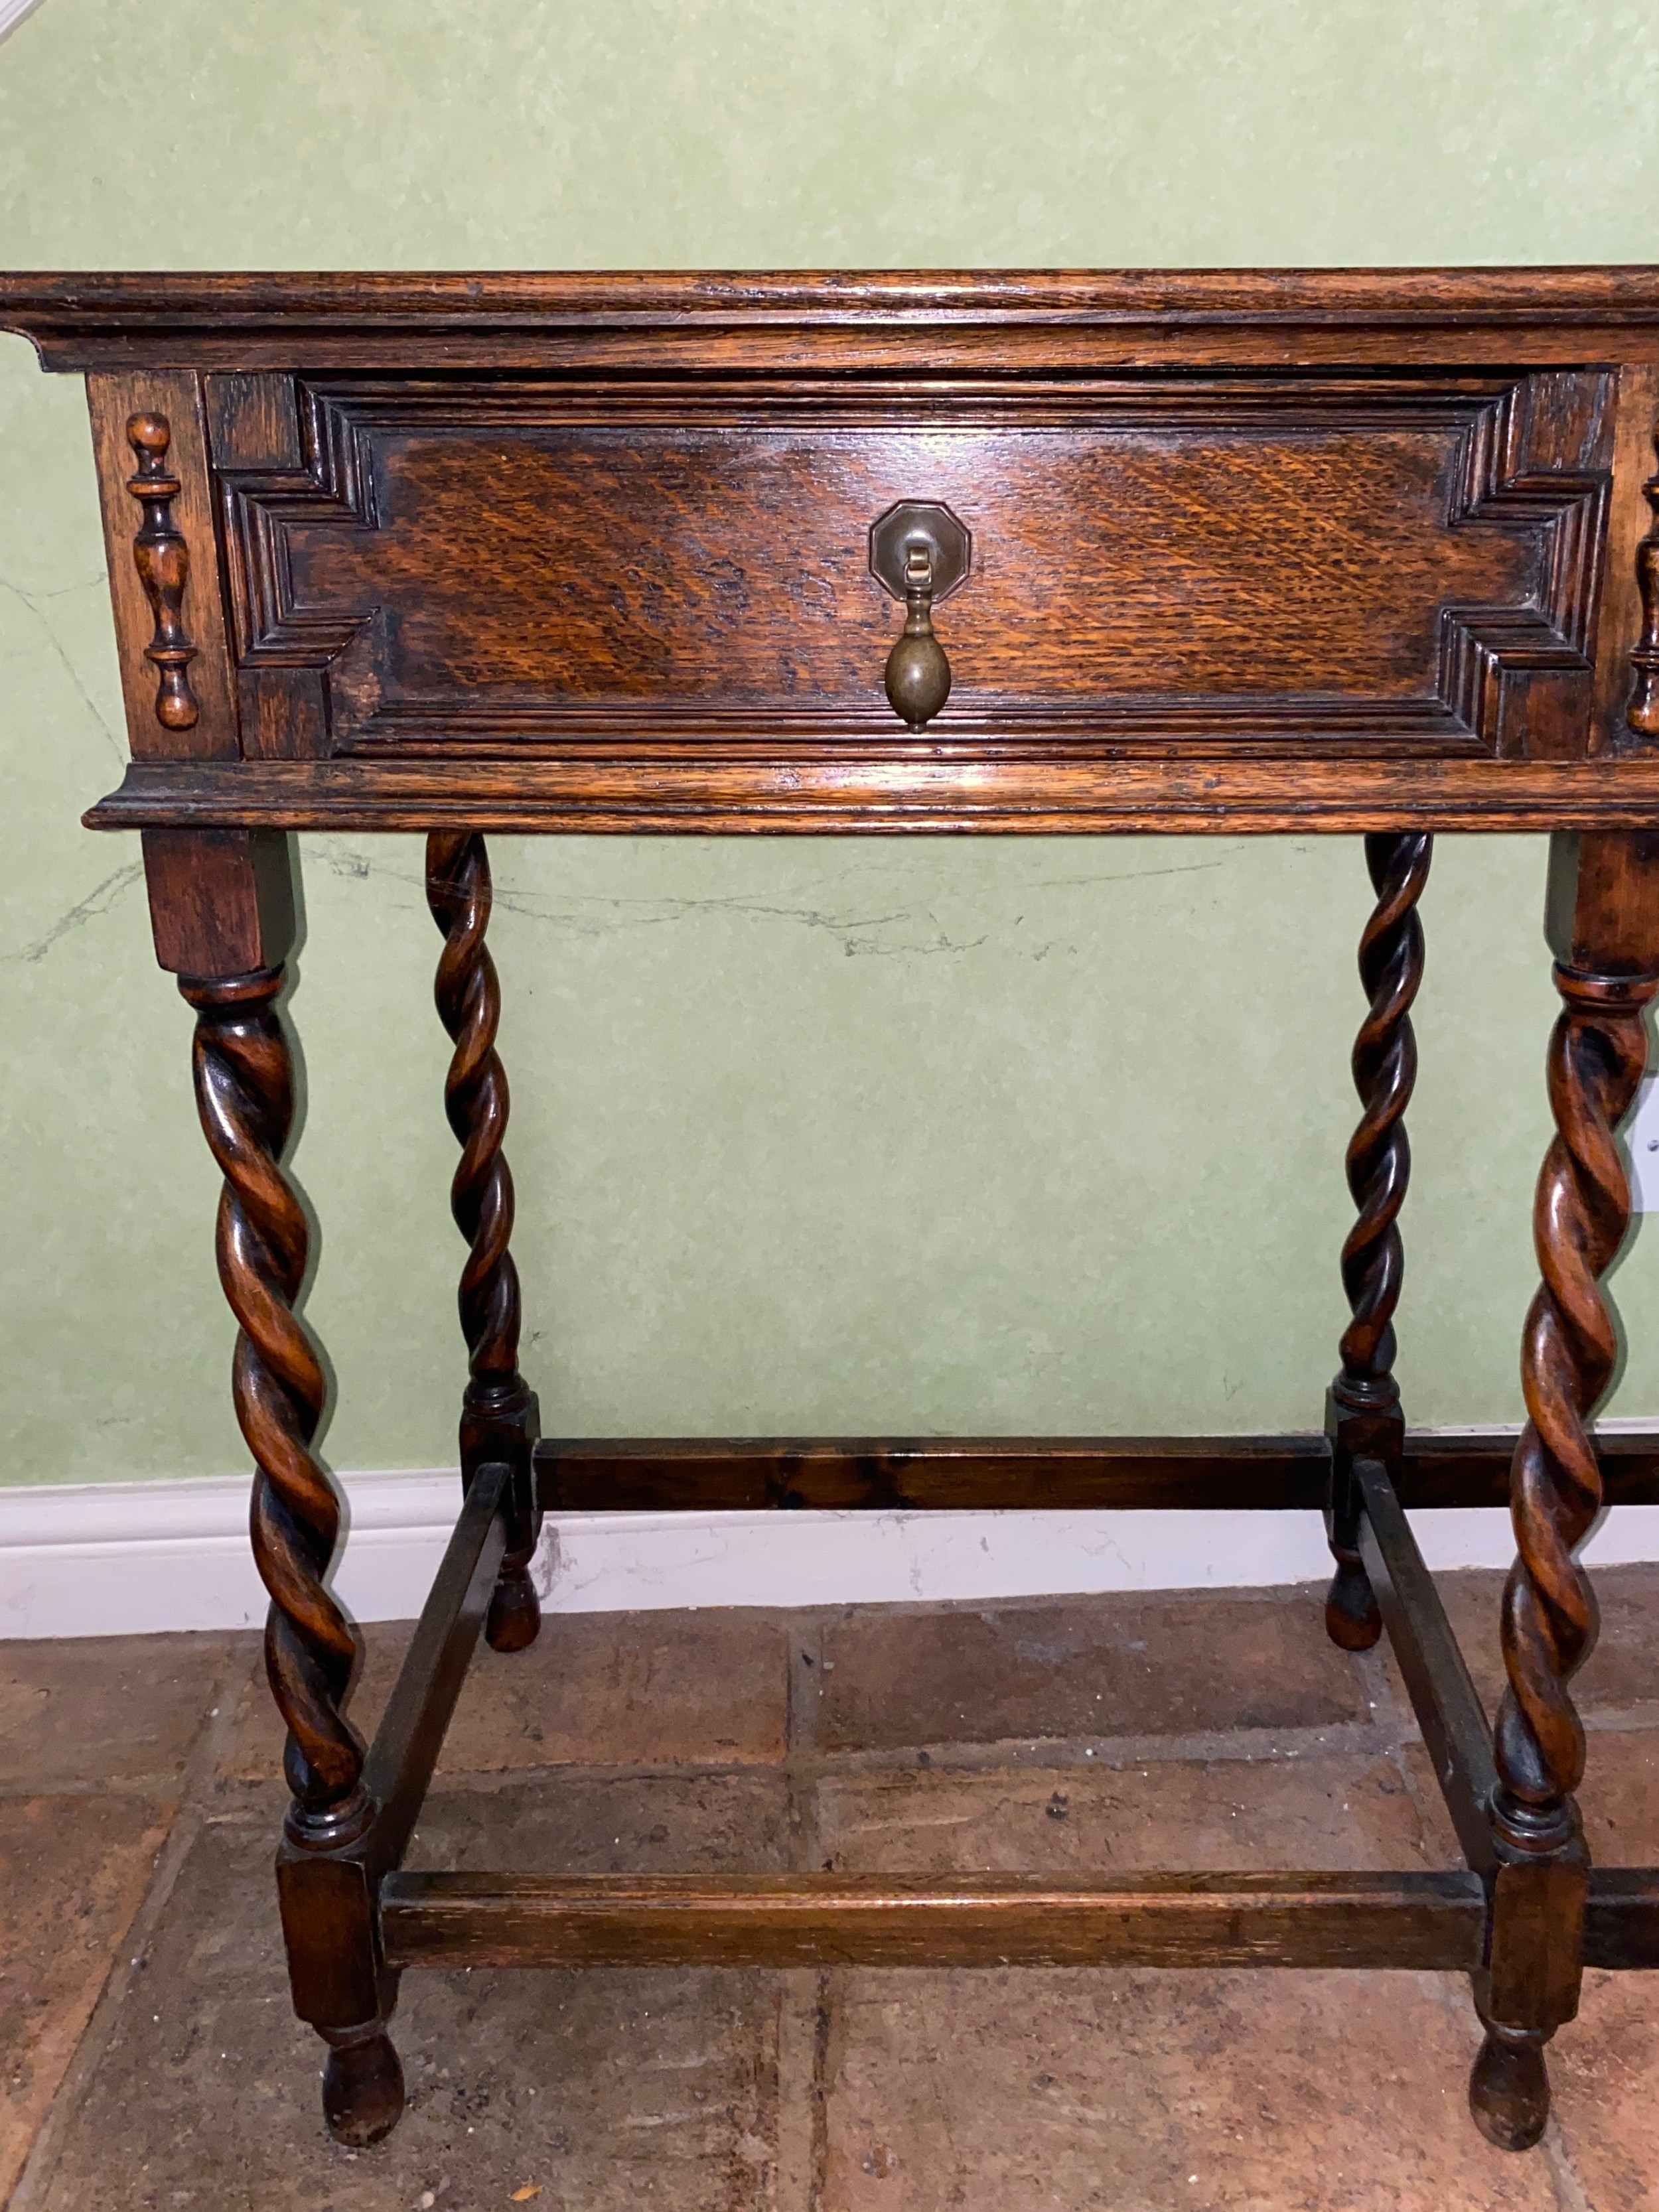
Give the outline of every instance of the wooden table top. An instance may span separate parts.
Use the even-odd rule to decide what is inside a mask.
[[[0,323],[88,380],[133,762],[122,787],[88,816],[96,826],[715,831],[1637,828],[1659,823],[1659,268],[970,274],[24,275],[0,278]],[[896,713],[883,678],[906,619],[949,697]],[[910,586],[872,550],[882,522],[928,548]],[[964,574],[945,563],[921,515],[960,543]]]

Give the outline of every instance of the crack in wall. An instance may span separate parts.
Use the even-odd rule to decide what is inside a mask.
[[[1036,963],[1056,951],[1075,955],[1082,949],[1072,939],[1051,938],[1025,946],[1012,943],[1012,933],[1024,927],[1027,917],[1020,913],[1006,930],[982,929],[969,938],[953,933],[932,905],[901,906],[888,911],[839,911],[830,906],[744,893],[644,896],[599,892],[562,896],[495,887],[493,907],[590,943],[706,917],[728,916],[789,923],[837,939],[847,957],[931,957],[970,953],[994,941]],[[307,855],[330,873],[345,881],[378,880],[424,896],[424,878],[353,847]],[[1224,856],[1158,867],[1131,867],[1046,879],[1018,887],[1024,892],[1132,883],[1218,870],[1226,865]],[[925,927],[929,933],[899,936],[877,934]]]
[[[592,943],[632,931],[720,915],[788,922],[837,938],[847,957],[892,958],[966,955],[995,940],[1036,963],[1056,951],[1076,955],[1081,948],[1073,941],[1052,938],[1026,947],[1012,945],[1007,933],[988,929],[967,939],[951,934],[932,906],[848,915],[816,905],[793,904],[741,893],[651,897],[594,893],[564,898],[496,889],[495,907]],[[42,938],[0,957],[0,963],[39,963],[64,938],[109,911],[143,872],[141,860],[119,868],[56,920]],[[424,896],[424,876],[386,863],[358,848],[325,848],[307,852],[308,863],[343,880],[384,882]],[[1212,871],[1224,865],[1218,858],[1160,868],[1133,868],[1039,881],[1027,890],[1082,888]],[[78,692],[124,760],[125,755],[27,592],[1,577],[0,589],[11,592],[35,612]],[[901,938],[877,936],[921,922],[931,925],[931,935]],[[79,584],[45,597],[62,597],[88,587]],[[1026,916],[1016,915],[1010,928],[1022,928]]]
[[[106,571],[100,571],[95,578],[46,592],[32,592],[7,577],[0,576],[0,590],[14,597],[34,617],[51,648],[100,730],[108,740],[124,769],[127,759],[125,735],[112,726],[94,696],[88,691],[71,659],[43,610],[46,602],[95,589],[107,583]]]
[[[5,963],[35,963],[44,959],[55,945],[94,920],[111,911],[130,886],[140,879],[143,873],[143,860],[137,860],[117,870],[54,922],[45,935],[31,945],[1,957]]]

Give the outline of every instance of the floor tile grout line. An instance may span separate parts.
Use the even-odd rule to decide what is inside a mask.
[[[1609,1707],[1601,1711],[1580,1708],[1580,1717],[1589,1735],[1614,1735],[1650,1732],[1659,1728],[1659,1702],[1650,1701],[1624,1707]]]
[[[43,2203],[75,2114],[108,2048],[150,1939],[162,1915],[203,1823],[194,1807],[182,1802],[173,1820],[140,1905],[111,1949],[109,1965],[97,1999],[27,2157],[5,2212],[26,2212]]]
[[[204,1822],[199,1803],[234,1730],[237,1698],[246,1669],[237,1668],[238,1653],[226,1652],[185,1756],[170,1778],[175,1792],[168,1829],[139,1905],[111,1943],[109,1961],[100,1990],[27,2157],[4,2212],[26,2212],[41,2199],[58,2163],[67,2128],[108,2046],[145,1951]]]
[[[101,1784],[44,1779],[0,1784],[0,1802],[18,1803],[40,1799],[111,1800],[141,1798],[166,1804],[182,1803],[179,1769],[114,1778]]]
[[[1539,2148],[1540,2160],[1548,2175],[1559,2212],[1596,2212],[1595,2206],[1577,2174],[1560,2130],[1559,2117],[1553,2110]],[[1466,2033],[1471,2068],[1478,2048],[1477,2027],[1472,2002],[1467,1992],[1455,1986],[1465,1978],[1453,1973],[1437,1973],[1423,1977],[1432,1985],[1437,2001]]]
[[[568,1781],[585,1784],[611,1778],[666,1781],[808,1771],[823,1776],[913,1771],[925,1753],[927,1769],[942,1773],[1059,1770],[1083,1764],[1105,1771],[1137,1765],[1194,1763],[1286,1764],[1311,1755],[1403,1750],[1423,1741],[1408,1708],[1395,1726],[1385,1723],[1377,1717],[1293,1729],[1243,1727],[1179,1735],[1012,1737],[971,1741],[948,1740],[890,1747],[834,1748],[756,1759],[563,1760],[472,1768],[439,1768],[433,1779],[434,1792]],[[42,1775],[0,1784],[0,1802],[18,1802],[42,1797],[173,1800],[180,1792],[179,1767],[88,1781]],[[265,1774],[207,1772],[194,1802],[212,1818],[234,1814],[237,1797],[285,1790],[275,1759]],[[1613,1736],[1659,1731],[1659,1703],[1583,1714],[1588,1735]]]
[[[822,1753],[824,1771],[850,1773],[908,1770],[923,1765],[933,1771],[1015,1771],[1085,1765],[1106,1769],[1151,1765],[1237,1761],[1266,1764],[1320,1753],[1389,1748],[1395,1740],[1369,1718],[1297,1727],[1244,1727],[1186,1731],[1033,1736],[1024,1735],[975,1742],[937,1740],[889,1747],[831,1748]]]
[[[823,1620],[815,1615],[793,1634],[786,1633],[785,1686],[786,1708],[784,1771],[792,1865],[799,1871],[816,1866],[818,1854],[818,1781],[821,1765],[818,1719],[823,1642]]]
[[[1553,2112],[1540,2147],[1557,2197],[1559,2212],[1595,2212],[1595,2205],[1578,2175],[1564,2138],[1558,2118]]]
[[[842,1980],[832,1969],[819,1969],[816,1978],[810,2096],[810,2153],[806,2212],[822,2212],[827,2191],[829,2154],[829,2062],[836,2002],[842,1994]]]
[[[812,2136],[811,2104],[814,1996],[817,1976],[813,1969],[792,1967],[777,1974],[776,2157],[772,2212],[808,2212],[811,2193]]]
[[[822,1858],[821,1790],[826,1764],[821,1734],[824,1645],[835,1613],[821,1608],[789,1636],[787,1750],[792,1820],[793,1863],[798,1871],[817,1869]],[[821,2212],[828,2152],[823,2065],[834,1984],[828,1971],[810,1969],[803,1982],[808,1992],[807,2053],[804,2080],[805,2152],[805,2172],[799,2178],[799,2212]]]
[[[1558,2118],[1553,2112],[1540,2148],[1557,2203],[1557,2212],[1595,2212],[1595,2208],[1577,2174],[1561,2136]],[[1471,2067],[1478,2048],[1472,1993],[1461,1985],[1466,1978],[1450,1973],[1429,1977],[1440,2003],[1468,2039]],[[1437,1791],[1432,1802],[1411,1761],[1402,1755],[1410,1741],[1421,1742],[1420,1731],[1395,1744],[1391,1755],[1418,1812],[1427,1838],[1431,1815],[1436,1809],[1447,1822],[1450,1819]],[[1385,1644],[1361,1656],[1362,1668],[1379,1684],[1378,1711],[1386,1704],[1395,1717],[1409,1712],[1409,1700],[1385,1659]]]
[[[218,1709],[198,1720],[183,1771],[172,1777],[172,1788],[183,1790],[142,1899],[120,1941],[112,1942],[104,1984],[10,2202],[17,2212],[27,2212],[41,2200],[24,2189],[49,2194],[63,2155],[63,2136],[50,2164],[36,2177],[35,2155],[62,2108],[64,2127],[72,2126],[84,2101],[86,2079],[81,2065],[94,2029],[102,2024],[103,2042],[88,2062],[94,2073],[102,2065],[133,1980],[130,1961],[124,1990],[117,1996],[112,1987],[122,1956],[149,1942],[191,1848],[207,1826],[222,1820],[274,1829],[271,1802],[243,1804],[227,1813],[219,1796],[217,1762],[235,1734],[238,1695],[248,1680],[242,1654],[226,1654]],[[824,1775],[882,1771],[908,1765],[915,1751],[822,1754],[810,1744],[815,1705],[801,1716],[806,1727],[798,1730],[793,1713],[786,1708],[784,1757],[780,1760],[734,1762],[715,1769],[675,1765],[657,1770],[661,1778],[679,1782],[713,1771],[753,1776],[782,1771],[792,1790],[803,1785],[813,1795]],[[837,2014],[833,2002],[840,1978],[824,1972],[813,1978],[813,2001],[802,2008],[811,2033],[797,2043],[794,2057],[797,2073],[811,2045],[811,2154],[805,2166],[811,2212],[822,2212],[829,2153],[827,2093]],[[1378,1686],[1372,1721],[1346,1724],[1355,1747],[1386,1749],[1394,1758],[1415,1804],[1426,1794],[1401,1753],[1418,1738],[1414,1726],[1393,1742],[1383,1715],[1408,1712],[1382,1651],[1361,1660],[1361,1671]],[[600,1768],[556,1766],[440,1777],[458,1794],[480,1795],[494,1783],[544,1781],[548,1778],[603,1775],[635,1779],[648,1771],[635,1765]],[[1547,2167],[1559,2212],[1595,2212],[1553,2122],[1538,2166]],[[1008,1739],[997,1744],[950,1748],[971,1752],[978,1763],[968,1771],[1007,1775],[1053,1769],[1008,1763]],[[1467,2030],[1473,2015],[1448,1977],[1434,1977],[1438,1996]],[[1190,1748],[1198,1738],[1139,1738],[1133,1759],[1146,1759],[1151,1743]],[[1289,1731],[1220,1731],[1225,1741],[1266,1735],[1282,1741]],[[176,1858],[167,1891],[155,1903],[164,1865]],[[129,1781],[101,1793],[112,1796],[132,1796],[136,1786]],[[1320,1748],[1329,1748],[1329,1731],[1316,1731]],[[1294,1749],[1277,1762],[1290,1767],[1299,1757]],[[1612,1708],[1616,1718],[1644,1708]],[[797,2212],[796,2205],[780,2203],[779,2212]],[[282,1785],[273,1782],[255,1786],[273,1791]],[[1046,1750],[1067,1741],[1045,1739]]]
[[[1219,1729],[1179,1735],[1012,1738],[971,1743],[949,1741],[874,1749],[814,1751],[804,1746],[775,1759],[565,1761],[437,1771],[431,1790],[500,1790],[562,1782],[586,1784],[612,1780],[665,1782],[793,1773],[822,1778],[915,1771],[924,1754],[927,1771],[940,1774],[1067,1771],[1084,1765],[1100,1771],[1153,1765],[1202,1763],[1289,1764],[1317,1754],[1383,1753],[1396,1747],[1396,1739],[1368,1719],[1300,1729]],[[267,1777],[220,1776],[201,1806],[215,1818],[237,1815],[237,1797],[276,1793],[282,1786],[275,1772]],[[1413,1728],[1400,1741],[1420,1741]]]
[[[1384,1721],[1380,1699],[1376,1717],[1297,1728],[1244,1727],[1180,1734],[1037,1736],[810,1750],[802,1744],[776,1758],[547,1761],[474,1768],[439,1766],[433,1790],[503,1787],[535,1781],[588,1782],[622,1776],[653,1781],[755,1774],[813,1765],[821,1773],[907,1771],[925,1753],[928,1766],[937,1771],[1016,1771],[1022,1766],[1073,1765],[1082,1760],[1100,1766],[1233,1760],[1267,1763],[1321,1753],[1400,1749],[1422,1741],[1409,1705],[1396,1698],[1397,1719]],[[46,1796],[162,1796],[176,1787],[176,1771],[93,1784],[40,1780],[0,1784],[0,1801]],[[1645,1734],[1659,1729],[1659,1703],[1587,1712],[1583,1717],[1590,1735]],[[206,1800],[216,1813],[229,1808],[236,1792],[253,1793],[282,1786],[275,1763],[268,1774],[217,1774]]]

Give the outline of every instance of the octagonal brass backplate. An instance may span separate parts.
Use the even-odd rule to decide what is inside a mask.
[[[942,601],[963,581],[970,569],[972,543],[970,532],[946,504],[909,501],[896,503],[884,513],[871,526],[869,568],[891,596],[902,602],[907,597],[907,573],[912,549],[925,547],[930,556],[933,604]]]

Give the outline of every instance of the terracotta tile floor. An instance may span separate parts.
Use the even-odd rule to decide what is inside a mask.
[[[1581,2019],[1555,2045],[1556,2120],[1539,2152],[1513,2159],[1488,2148],[1466,2117],[1463,2082],[1478,2035],[1455,1978],[1390,1973],[550,1972],[410,1975],[396,2026],[411,2100],[390,2143],[354,2156],[331,2146],[319,2123],[318,2044],[289,2015],[270,1874],[279,1748],[252,1638],[185,1637],[0,1647],[0,2201],[43,2212],[404,2212],[533,2204],[537,2211],[1022,2212],[1025,2207],[1241,2212],[1632,2212],[1659,2205],[1659,1989],[1651,1975],[1590,1976]],[[413,1853],[420,1864],[574,1869],[1391,1867],[1445,1863],[1452,1846],[1390,1662],[1343,1657],[1324,1639],[1315,1590],[799,1613],[660,1613],[550,1620],[531,1654],[475,1664]],[[1580,1683],[1594,1733],[1585,1816],[1597,1856],[1632,1864],[1659,1859],[1659,1567],[1603,1574],[1604,1641]],[[1448,1599],[1483,1691],[1495,1682],[1495,1577],[1448,1577]],[[407,1632],[373,1629],[356,1716],[371,1725]]]

